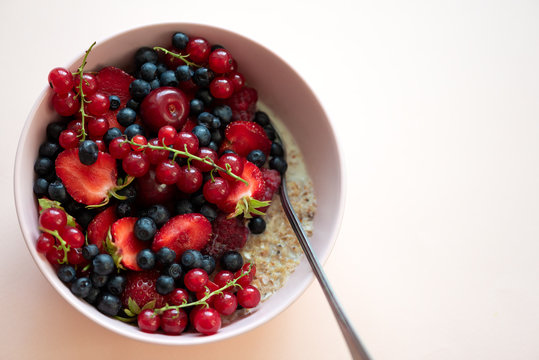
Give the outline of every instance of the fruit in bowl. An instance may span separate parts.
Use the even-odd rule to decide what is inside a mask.
[[[219,40],[219,30],[209,37],[192,25],[173,29],[156,26],[153,40],[127,50],[127,54],[92,66],[92,56],[102,57],[99,46],[91,47],[73,69],[55,68],[48,74],[51,87],[43,101],[48,108],[47,119],[35,133],[41,144],[34,154],[33,190],[39,204],[37,226],[41,234],[27,241],[40,267],[68,301],[96,320],[119,332],[149,341],[122,322],[136,324],[141,331],[155,333],[146,336],[167,343],[188,343],[169,339],[166,335],[185,333],[180,338],[199,339],[196,333],[230,336],[265,309],[278,310],[289,300],[267,307],[300,263],[301,251],[275,197],[281,174],[288,170],[290,192],[296,201],[296,209],[311,235],[316,207],[315,193],[300,150],[292,135],[273,112],[272,107],[259,100],[258,83],[251,80],[250,70],[241,74],[243,61],[235,60],[234,50],[208,41],[206,37]],[[340,190],[340,175],[337,171],[337,196]],[[56,279],[51,280],[51,268],[56,272]],[[299,282],[307,285],[308,275]],[[45,271],[44,258],[50,265]]]

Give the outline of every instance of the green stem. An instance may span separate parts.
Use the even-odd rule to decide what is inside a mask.
[[[162,47],[154,47],[153,49],[157,51],[161,51],[165,53],[166,55],[170,55],[183,61],[186,65],[196,67],[201,67],[201,66],[189,61],[189,60],[186,59],[189,57],[189,54],[185,55],[183,55],[176,53],[170,51]]]
[[[40,230],[53,236],[60,242],[60,249],[62,249],[64,253],[63,259],[58,263],[63,264],[68,262],[68,260],[67,255],[70,249],[70,247],[62,238],[57,230],[52,231],[48,229],[42,228],[44,227],[39,227],[39,231]],[[54,246],[57,248],[59,247]]]
[[[196,160],[202,162],[211,166],[218,170],[223,172],[235,179],[244,183],[247,185],[250,185],[247,181],[232,172],[230,167],[224,168],[216,164],[211,158],[207,157],[202,158],[197,156],[190,153],[186,150],[185,151],[177,150],[165,145],[161,146],[149,144],[144,145],[135,143],[131,140],[126,140],[126,142],[132,145],[136,146],[140,148],[149,148],[155,150],[166,150],[171,152],[175,155],[181,155],[188,158],[188,160]]]
[[[84,68],[87,63],[87,58],[91,50],[95,46],[96,42],[94,42],[86,51],[82,62],[78,69],[74,74],[79,76],[79,83],[77,87],[79,91],[80,101],[81,125],[81,131],[79,135],[83,142],[86,138],[85,123],[85,119],[88,115],[85,112],[84,105],[87,101],[83,91],[83,82]]]

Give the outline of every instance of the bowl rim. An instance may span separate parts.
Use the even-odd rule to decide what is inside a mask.
[[[22,221],[25,213],[22,199],[27,191],[18,185],[23,175],[23,166],[24,160],[22,156],[24,141],[30,132],[32,121],[38,109],[46,99],[49,88],[45,86],[32,107],[27,117],[19,137],[14,166],[13,185],[15,205],[18,222],[26,245],[31,254],[32,259],[48,282],[60,295],[67,302],[85,316],[94,322],[113,332],[126,337],[148,343],[177,346],[190,346],[221,341],[247,332],[268,322],[287,309],[302,296],[314,280],[314,275],[309,268],[307,277],[301,282],[301,290],[293,296],[282,302],[280,306],[271,308],[260,321],[246,323],[242,327],[229,331],[222,331],[211,336],[195,337],[190,337],[188,342],[169,341],[182,337],[164,335],[158,336],[142,332],[124,332],[121,327],[111,325],[106,315],[96,316],[84,310],[84,306],[92,306],[66,292],[67,287],[49,276],[46,266],[51,266],[45,261],[40,261],[41,255],[37,253],[33,239],[29,229],[25,228]],[[338,142],[333,124],[323,104],[304,78],[283,58],[258,41],[223,27],[203,23],[187,22],[160,22],[147,24],[130,28],[103,38],[97,42],[96,46],[105,44],[129,33],[135,31],[154,30],[161,27],[175,26],[179,28],[186,27],[199,27],[214,31],[226,32],[245,41],[254,43],[284,64],[297,78],[319,105],[328,126],[329,131],[328,135],[334,140],[338,166],[340,170],[340,195],[338,199],[338,211],[335,215],[336,220],[332,232],[327,235],[331,240],[328,245],[326,253],[318,257],[321,264],[325,263],[334,249],[336,241],[341,229],[345,207],[346,193],[346,165],[343,159],[342,145]],[[68,66],[70,67],[80,62],[84,54],[74,57]],[[306,261],[302,255],[302,262]]]

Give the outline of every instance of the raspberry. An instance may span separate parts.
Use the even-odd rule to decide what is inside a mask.
[[[248,229],[238,217],[227,219],[226,215],[220,214],[212,224],[213,235],[209,243],[202,251],[205,254],[209,254],[215,258],[219,258],[226,252],[232,250],[239,250],[245,245],[249,231]]]
[[[234,111],[250,111],[254,113],[256,103],[258,99],[257,91],[253,88],[248,87],[244,87],[238,91],[231,96],[226,102],[229,107]]]

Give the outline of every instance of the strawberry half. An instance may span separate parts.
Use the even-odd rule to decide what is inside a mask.
[[[245,246],[249,232],[249,231],[240,217],[229,218],[223,214],[219,214],[212,224],[213,234],[210,241],[202,251],[204,254],[208,254],[218,259],[227,251],[237,251]]]
[[[116,161],[109,153],[99,152],[97,160],[93,165],[85,165],[80,162],[77,148],[66,150],[59,154],[55,162],[56,172],[62,181],[67,191],[75,201],[88,205],[95,205],[104,204],[108,202],[109,195],[117,188],[117,176]]]
[[[179,215],[172,218],[158,230],[154,238],[152,246],[152,250],[156,252],[163,247],[167,247],[175,251],[177,262],[184,251],[190,249],[199,250],[203,249],[208,242],[212,233],[212,226],[208,219],[203,215],[196,213]]]
[[[136,259],[137,253],[148,247],[146,243],[137,239],[134,233],[134,227],[138,218],[134,217],[124,217],[114,222],[111,227],[111,241],[107,241],[106,245],[109,252],[114,259],[116,264],[121,264],[126,268],[132,270],[139,271],[143,270],[138,265]]]
[[[230,214],[229,217],[237,216],[243,214],[245,218],[251,218],[253,214],[256,215],[264,215],[258,209],[269,205],[269,201],[261,201],[265,191],[265,184],[261,170],[255,165],[249,161],[245,161],[241,178],[247,181],[248,185],[240,181],[236,181],[230,184],[230,191],[228,196],[223,202],[218,204],[218,207],[224,212]]]
[[[264,130],[259,124],[251,121],[235,121],[226,126],[225,135],[226,140],[224,141],[220,153],[226,149],[230,149],[234,151],[240,156],[245,157],[252,151],[257,149],[263,151],[267,157],[271,148],[271,143]]]
[[[87,228],[87,238],[89,244],[94,244],[98,246],[100,252],[103,252],[104,248],[104,244],[106,240],[109,230],[113,223],[117,220],[116,213],[116,206],[110,206],[96,215],[89,224]]]
[[[126,276],[127,279],[124,291],[122,294],[122,303],[125,308],[129,308],[129,300],[130,298],[141,308],[151,301],[156,300],[155,307],[159,308],[165,305],[165,298],[157,292],[155,283],[159,275],[159,271],[152,270],[154,271],[128,272]]]

